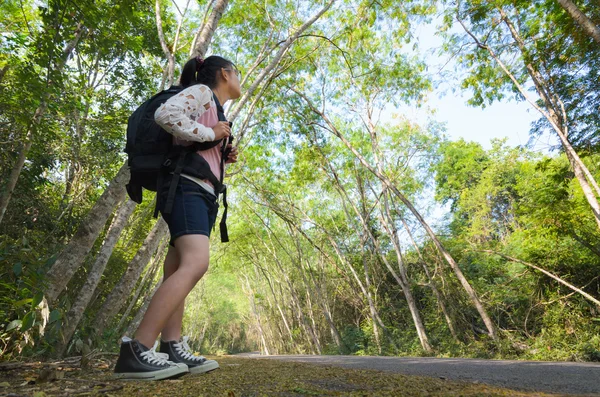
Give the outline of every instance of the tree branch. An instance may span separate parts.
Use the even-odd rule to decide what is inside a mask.
[[[481,252],[488,253],[500,256],[510,261],[514,262],[519,263],[532,268],[539,271],[566,286],[572,290],[580,294],[595,304],[600,307],[600,301],[589,294],[548,271],[530,263],[509,256],[495,251],[489,250],[473,250],[476,252]]]

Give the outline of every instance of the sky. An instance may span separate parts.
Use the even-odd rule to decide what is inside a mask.
[[[470,106],[466,103],[469,98],[469,92],[461,91],[458,86],[459,81],[438,81],[437,88],[429,95],[428,106],[435,110],[434,120],[445,123],[447,136],[452,140],[463,139],[480,143],[486,149],[491,148],[491,140],[495,138],[506,138],[508,145],[513,146],[526,145],[530,138],[529,133],[532,123],[540,118],[541,114],[526,102],[517,102],[513,99],[506,98],[501,101],[495,102],[483,109]],[[416,30],[416,36],[419,43],[420,53],[424,55],[429,71],[453,70],[456,65],[449,54],[440,56],[437,50],[442,44],[442,39],[436,35],[436,26],[439,22],[434,20],[431,24],[419,26]],[[557,143],[553,136],[542,136],[534,141],[531,149],[548,153],[550,147]],[[434,79],[440,78],[438,74]]]

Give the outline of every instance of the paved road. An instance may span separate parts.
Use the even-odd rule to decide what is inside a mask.
[[[600,363],[545,362],[467,359],[427,358],[374,357],[370,356],[316,356],[304,355],[262,356],[256,353],[244,353],[237,356],[261,359],[270,359],[339,366],[358,369],[369,369],[394,372],[409,375],[416,375],[434,377],[441,377],[447,379],[471,382],[479,382],[511,389],[555,393],[584,394],[585,395],[596,394],[600,397]]]

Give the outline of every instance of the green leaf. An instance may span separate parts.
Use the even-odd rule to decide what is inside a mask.
[[[35,311],[31,311],[27,313],[23,319],[23,322],[21,327],[21,331],[23,332],[28,330],[34,325],[35,321]]]
[[[10,331],[16,328],[21,326],[22,322],[21,320],[13,320],[13,321],[9,323],[6,329],[6,331]]]
[[[34,297],[32,302],[32,306],[35,307],[39,305],[43,299],[44,296],[42,292],[38,292]]]
[[[77,339],[76,343],[75,341],[75,346],[78,352],[81,352],[83,348],[84,343],[83,342],[81,339]]]
[[[49,319],[49,323],[52,323],[56,321],[61,318],[61,313],[58,309],[54,309],[50,314]]]
[[[30,302],[32,302],[32,298],[26,298],[14,303],[14,307],[19,307],[24,305]]]
[[[16,276],[20,276],[22,273],[22,266],[21,262],[16,262],[13,267],[13,271]]]

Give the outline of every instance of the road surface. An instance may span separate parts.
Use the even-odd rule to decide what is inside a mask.
[[[357,369],[368,369],[393,372],[408,375],[415,375],[470,382],[478,382],[516,390],[589,395],[600,395],[600,363],[548,362],[468,359],[384,357],[362,356],[338,356],[284,355],[263,356],[257,353],[243,353],[235,356],[251,358],[289,361],[338,366]]]

